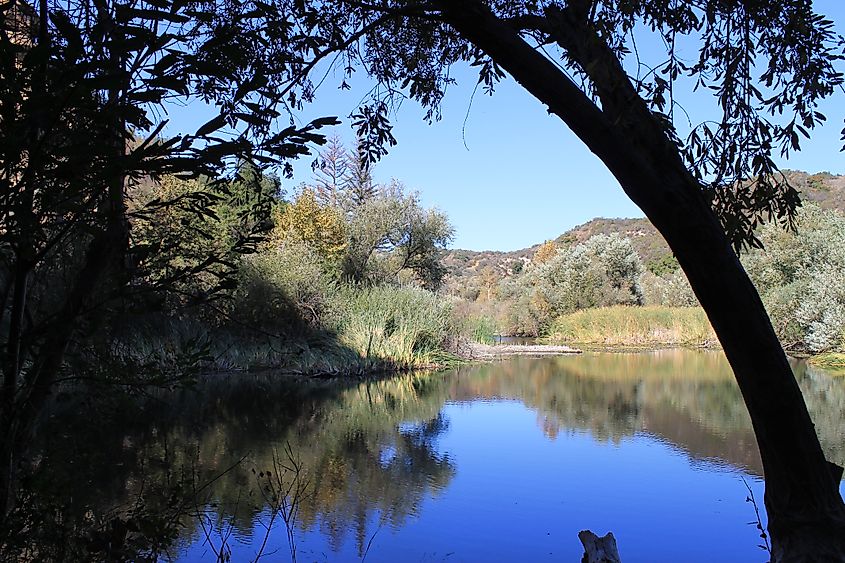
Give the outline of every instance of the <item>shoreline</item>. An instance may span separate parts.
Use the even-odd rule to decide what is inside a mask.
[[[444,354],[451,357],[443,361],[412,365],[395,363],[386,358],[378,361],[369,360],[368,364],[351,364],[347,366],[323,366],[316,369],[305,369],[286,366],[217,367],[202,371],[204,375],[216,375],[236,373],[254,374],[271,372],[278,376],[312,379],[355,379],[378,378],[418,371],[444,371],[458,366],[502,360],[515,357],[547,357],[580,355],[586,352],[626,354],[642,354],[667,350],[718,351],[722,349],[716,341],[697,344],[659,343],[621,345],[590,343],[553,344],[549,343],[525,344],[501,344],[493,345],[470,341],[466,341]],[[787,353],[788,357],[801,360],[821,369],[845,372],[845,364],[841,363],[845,358],[845,354],[821,354],[816,356],[796,355]]]
[[[583,350],[566,345],[540,344],[525,344],[521,345],[513,344],[508,344],[492,345],[473,342],[467,344],[467,359],[472,360],[486,360],[518,356],[542,356],[575,355],[582,354]]]
[[[647,343],[617,344],[605,344],[593,342],[570,342],[567,344],[578,346],[582,351],[597,352],[620,353],[631,353],[650,352],[664,350],[678,349],[700,351],[718,351],[723,349],[718,342],[707,341],[702,343],[653,342]]]

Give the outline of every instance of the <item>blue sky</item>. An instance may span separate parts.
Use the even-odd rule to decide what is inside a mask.
[[[410,189],[419,191],[424,204],[445,210],[456,230],[453,247],[477,250],[515,250],[555,237],[568,229],[596,217],[641,217],[642,213],[626,196],[598,159],[588,151],[558,118],[548,115],[542,105],[507,78],[491,98],[479,92],[472,98],[475,76],[467,70],[457,72],[458,85],[450,90],[442,108],[443,119],[428,126],[418,105],[407,101],[393,118],[397,146],[373,169],[376,181],[400,180]],[[804,150],[778,165],[787,168],[845,173],[840,137],[845,111],[845,93],[838,93],[822,108],[828,119],[826,126],[816,129],[811,140],[804,142]],[[343,93],[334,89],[339,80],[328,79],[318,91],[316,103],[302,116],[304,120],[323,115],[338,115],[345,123],[336,130],[347,140],[354,138],[346,116],[354,111],[367,87]],[[816,1],[816,10],[836,20],[840,34],[845,30],[845,3],[840,0]],[[295,179],[284,184],[288,191],[311,177],[310,158],[295,163]],[[698,96],[685,107],[694,119],[713,111]],[[184,119],[174,115],[176,124]]]

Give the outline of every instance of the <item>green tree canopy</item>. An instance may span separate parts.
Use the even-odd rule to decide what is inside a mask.
[[[453,239],[453,230],[445,214],[436,209],[427,209],[422,206],[417,193],[408,193],[401,183],[394,181],[352,208],[349,214],[349,242],[343,266],[344,276],[351,281],[371,283],[401,281],[404,275],[410,275],[412,281],[417,281],[424,287],[436,289],[441,283],[446,271],[440,262],[440,252]]]
[[[781,340],[788,349],[800,352],[841,351],[845,343],[845,244],[845,219],[837,212],[823,210],[814,205],[807,205],[799,212],[796,231],[786,232],[768,224],[761,230],[760,239],[765,245],[765,251],[754,251],[743,257],[743,262],[760,291]]]

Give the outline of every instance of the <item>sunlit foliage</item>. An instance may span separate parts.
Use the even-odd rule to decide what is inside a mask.
[[[325,259],[334,262],[340,260],[347,247],[347,239],[346,226],[343,216],[337,208],[318,202],[315,194],[310,188],[304,188],[292,203],[278,210],[275,215],[275,226],[270,237],[270,244],[277,247],[289,242],[301,242],[310,247]]]
[[[559,315],[587,308],[621,304],[642,304],[643,299],[639,281],[643,268],[638,256],[627,238],[615,235],[595,235],[583,243],[570,248],[558,250],[555,255],[544,262],[535,265],[511,281],[502,283],[502,293],[513,300],[510,313],[515,324],[523,326],[518,332],[545,331],[551,321]]]
[[[813,352],[838,351],[845,349],[845,219],[839,212],[822,210],[812,205],[805,205],[799,213],[797,231],[792,233],[766,226],[759,233],[766,249],[750,253],[742,259],[760,291],[774,325],[784,346],[792,350]]]

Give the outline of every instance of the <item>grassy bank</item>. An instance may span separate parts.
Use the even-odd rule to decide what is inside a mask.
[[[839,375],[845,375],[845,353],[826,353],[808,358],[809,363],[817,367],[832,371]]]
[[[547,338],[553,342],[620,348],[645,348],[671,346],[711,346],[717,344],[716,337],[703,309],[696,307],[638,306],[614,306],[601,308],[586,309],[559,317],[552,324]]]
[[[318,322],[293,325],[269,306],[264,309],[262,318],[239,320],[234,316],[225,324],[212,327],[198,319],[151,316],[115,334],[110,348],[102,353],[116,371],[125,371],[125,366],[133,366],[133,371],[167,372],[174,375],[190,365],[201,371],[276,370],[290,373],[351,375],[449,366],[460,360],[453,351],[459,349],[458,342],[490,340],[492,328],[486,320],[463,315],[451,299],[417,287],[384,285],[371,287],[340,286],[322,296],[320,300],[325,311]]]

